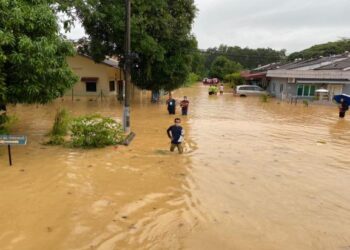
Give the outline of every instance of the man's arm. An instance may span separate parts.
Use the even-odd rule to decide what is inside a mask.
[[[170,126],[167,130],[167,134],[170,139],[172,139],[171,128]]]

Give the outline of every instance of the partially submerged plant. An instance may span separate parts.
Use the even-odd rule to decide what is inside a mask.
[[[0,117],[0,134],[9,134],[11,132],[11,128],[18,122],[18,118],[14,116],[10,116],[5,114],[1,114]]]
[[[56,145],[60,145],[64,143],[64,136],[66,136],[67,135],[69,131],[70,119],[68,112],[64,109],[59,109],[56,114],[54,122],[53,127],[50,133],[49,132],[50,139],[47,143],[47,144]]]
[[[268,102],[270,97],[268,96],[270,95],[265,94],[261,96],[261,101],[265,103]]]
[[[303,100],[303,103],[305,107],[308,107],[309,105],[309,101],[307,100]]]
[[[122,124],[110,118],[103,117],[99,115],[89,115],[77,118],[72,121],[71,127],[71,131],[72,145],[75,147],[92,148],[96,148],[103,147],[111,145],[115,145],[123,143],[125,139],[125,135],[122,126]]]

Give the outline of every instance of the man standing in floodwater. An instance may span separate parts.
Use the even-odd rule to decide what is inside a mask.
[[[180,106],[182,110],[182,115],[187,115],[188,113],[189,102],[186,95],[185,97],[184,95],[184,99],[180,102]]]
[[[344,118],[347,111],[348,111],[349,107],[349,106],[346,101],[342,98],[340,101],[339,110],[339,116],[340,118]]]
[[[169,94],[169,97],[167,101],[167,107],[169,115],[175,115],[176,109],[176,100],[172,98],[172,96],[173,95]]]
[[[224,86],[222,83],[219,88],[220,92],[220,95],[223,95],[224,91]]]
[[[175,124],[171,126],[167,129],[167,134],[168,136],[171,140],[171,145],[170,150],[172,153],[175,149],[176,146],[178,149],[179,154],[181,154],[183,153],[183,149],[182,144],[184,136],[184,129],[180,126],[181,122],[181,120],[180,118],[176,118],[174,121]]]

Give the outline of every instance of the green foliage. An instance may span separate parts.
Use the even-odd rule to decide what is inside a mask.
[[[242,77],[240,73],[231,73],[233,74],[229,74],[224,77],[224,81],[228,83],[230,83],[230,87],[233,88],[239,85],[243,85],[245,83],[245,79]]]
[[[218,87],[214,85],[213,85],[209,87],[208,92],[210,93],[217,94],[218,92]]]
[[[241,64],[244,69],[254,69],[260,65],[264,65],[276,62],[283,61],[286,59],[286,50],[282,50],[278,51],[270,48],[257,48],[259,49],[242,48],[237,46],[233,46],[221,45],[217,48],[210,48],[203,52],[205,59],[205,68],[209,69],[216,58],[220,56],[224,56],[231,60]],[[233,73],[232,71],[228,73]]]
[[[68,113],[66,109],[62,109],[58,110],[56,115],[55,118],[54,124],[51,133],[51,135],[57,135],[64,136],[68,134],[69,128],[70,118]]]
[[[240,64],[233,61],[224,56],[218,56],[213,62],[211,66],[209,75],[212,77],[218,78],[222,80],[227,75],[232,73],[236,73],[242,70],[243,69],[241,65]]]
[[[209,69],[206,69],[205,66],[205,62],[206,58],[204,54],[199,51],[195,51],[192,56],[192,67],[191,71],[200,77],[198,78],[201,79],[207,76],[209,71]]]
[[[196,10],[193,0],[183,0],[179,1],[169,0],[155,0],[151,1],[137,0],[132,0],[132,22],[131,20],[132,37],[131,45],[132,51],[138,54],[139,58],[137,65],[132,68],[132,81],[142,89],[155,90],[164,89],[168,91],[178,88],[184,84],[191,70],[193,54],[197,46],[196,40],[191,34],[191,30],[195,15]],[[81,1],[76,6],[78,16],[82,23],[90,39],[88,46],[85,46],[85,50],[97,61],[103,60],[106,55],[111,55],[124,56],[125,1],[121,0],[109,1],[111,0],[92,0],[90,1]]]
[[[60,145],[64,143],[64,136],[65,136],[69,133],[70,118],[67,111],[65,109],[61,109],[57,111],[54,122],[53,127],[49,135],[50,135],[50,139],[48,143],[46,144],[55,145]]]
[[[184,85],[184,87],[189,87],[201,80],[201,77],[195,73],[190,73],[188,76],[188,77]]]
[[[304,59],[316,58],[322,56],[329,56],[339,54],[341,54],[347,51],[350,51],[350,39],[343,39],[335,42],[331,42],[323,44],[316,45],[302,51],[293,53],[289,55],[288,60],[294,60],[299,58]]]
[[[59,29],[57,17],[51,8],[48,2],[44,0],[29,1],[21,0],[0,0],[0,103],[46,103],[63,95],[65,91],[71,87],[75,83],[77,79],[69,68],[65,58],[74,54],[74,50],[72,44],[59,36]]]
[[[1,114],[3,115],[0,115],[0,134],[10,134],[12,127],[18,122],[18,118],[14,116],[10,116],[5,114]]]
[[[268,94],[265,94],[261,96],[261,101],[265,103],[269,102],[270,97],[269,96]]]
[[[121,144],[125,139],[125,135],[121,124],[110,118],[106,118],[99,115],[87,115],[89,116],[84,116],[74,119],[71,125],[72,139],[72,143],[74,147],[93,148],[97,148],[106,146],[111,145]]]

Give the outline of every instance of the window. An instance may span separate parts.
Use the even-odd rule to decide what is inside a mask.
[[[280,87],[280,93],[282,93],[284,89],[284,84],[281,84]]]
[[[275,92],[276,85],[275,82],[273,82],[272,87],[272,92]]]
[[[298,84],[297,91],[297,95],[299,96],[310,97],[315,96],[315,94],[316,86],[312,85],[308,85],[300,84],[299,86]]]
[[[112,91],[110,92],[115,91],[115,81],[109,81],[109,90]]]
[[[97,92],[97,82],[95,81],[87,81],[86,84],[86,92]]]
[[[297,91],[297,95],[299,96],[303,96],[303,85],[298,85]]]

